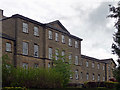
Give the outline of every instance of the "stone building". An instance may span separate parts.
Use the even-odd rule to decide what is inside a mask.
[[[72,76],[70,76],[71,82],[72,83],[83,83],[87,81],[106,81],[113,77],[112,73],[112,69],[114,69],[116,65],[114,61],[110,59],[101,60],[86,56],[81,54],[81,43],[82,39],[78,37],[73,35],[61,24],[59,20],[44,24],[24,16],[17,14],[10,16],[12,17],[7,17],[3,16],[2,11],[3,10],[0,10],[2,19],[2,32],[0,35],[2,39],[2,55],[7,54],[10,58],[11,62],[15,67],[20,66],[25,68],[32,67],[43,67],[47,68],[51,67],[51,60],[54,55],[58,55],[59,54],[63,56],[66,55],[69,60],[69,63],[73,64],[72,71],[73,72],[74,72]],[[55,57],[56,61],[59,57]],[[60,51],[62,53],[57,53]]]

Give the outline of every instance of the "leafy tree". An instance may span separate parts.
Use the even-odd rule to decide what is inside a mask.
[[[117,69],[115,69],[114,74],[114,75],[119,83],[120,81],[120,1],[119,1],[117,6],[116,7],[111,5],[108,6],[110,6],[110,10],[111,14],[107,17],[118,19],[117,20],[114,26],[115,26],[116,30],[117,30],[114,35],[113,37],[114,43],[112,45],[112,51],[114,55],[115,53],[118,57],[118,61],[119,65]],[[117,87],[120,89],[120,86]]]
[[[65,57],[67,56],[63,55],[65,56],[60,55],[60,54],[59,49],[58,52],[59,54],[57,55],[53,55],[58,58],[57,59],[56,61],[56,58],[53,58],[53,64],[52,69],[56,71],[57,72],[58,72],[62,75],[63,79],[63,85],[64,87],[69,83],[70,79],[70,75],[72,75],[71,70],[71,68],[72,64],[69,64],[69,59]]]

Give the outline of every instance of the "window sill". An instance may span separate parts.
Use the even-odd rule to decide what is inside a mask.
[[[7,51],[5,52],[12,53],[12,51],[11,51]]]

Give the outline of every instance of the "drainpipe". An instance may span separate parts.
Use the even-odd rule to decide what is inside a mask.
[[[107,81],[107,63],[105,63],[105,81]]]

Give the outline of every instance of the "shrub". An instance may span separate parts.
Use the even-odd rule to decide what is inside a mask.
[[[27,88],[23,87],[3,87],[2,90],[27,90]]]

